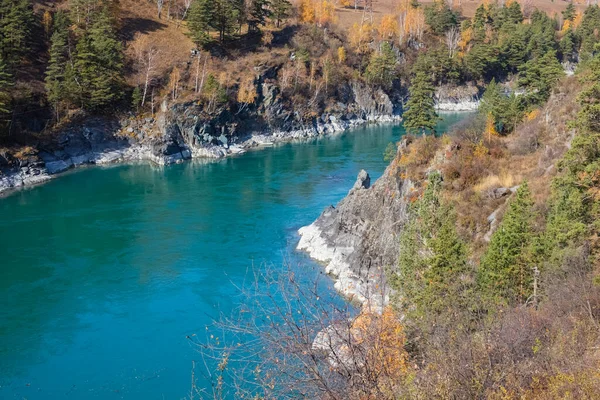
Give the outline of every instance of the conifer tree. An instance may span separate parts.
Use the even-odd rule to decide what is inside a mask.
[[[533,202],[527,182],[524,182],[519,188],[510,203],[502,221],[492,236],[488,247],[481,260],[478,276],[478,283],[484,295],[492,299],[508,301],[510,303],[517,301],[524,302],[531,291],[531,269],[527,262],[531,244],[534,238],[533,224]]]
[[[54,32],[51,37],[50,56],[46,73],[46,80],[45,78],[47,96],[48,100],[54,107],[58,121],[60,118],[60,104],[68,98],[69,94],[66,89],[66,76],[67,64],[69,60],[68,41],[68,31],[62,27],[55,25]]]
[[[583,15],[581,23],[576,32],[579,37],[581,42],[580,53],[583,60],[590,58],[595,53],[595,45],[600,42],[600,36],[598,33],[598,28],[600,25],[600,6],[596,5],[587,7]]]
[[[292,10],[292,6],[289,0],[271,0],[272,17],[275,21],[277,29],[281,26],[281,22],[289,18]]]
[[[0,54],[4,59],[8,67],[12,69],[16,68],[23,56],[30,50],[31,40],[31,33],[34,23],[33,9],[31,3],[27,0],[0,0]]]
[[[92,79],[92,88],[90,102],[91,108],[98,108],[106,106],[112,103],[121,97],[123,60],[123,51],[121,43],[118,39],[114,23],[107,7],[103,7],[95,16],[92,24],[89,30],[89,36],[91,48],[94,54],[94,65],[95,74]]]
[[[567,20],[572,22],[575,18],[576,14],[576,10],[574,5],[571,1],[563,12],[562,10],[562,15],[565,21],[567,21]]]
[[[10,95],[8,90],[12,84],[12,75],[8,71],[8,69],[0,53],[0,114],[9,112]]]
[[[191,38],[198,46],[206,46],[210,41],[211,18],[213,11],[213,4],[212,0],[196,0],[192,5],[189,11],[187,19]]]
[[[272,13],[270,8],[271,4],[270,0],[251,0],[248,7],[247,14],[247,18],[248,28],[250,32],[260,32],[260,27],[266,25],[267,19],[271,17]]]
[[[213,0],[213,13],[211,21],[212,21],[211,26],[219,33],[219,40],[222,44],[227,39],[231,37],[235,31],[238,19],[241,13],[240,4],[236,4],[236,2],[231,0]]]
[[[396,74],[396,69],[397,61],[396,56],[391,46],[388,42],[382,42],[379,52],[374,52],[371,56],[370,61],[365,71],[365,76],[370,83],[377,84],[387,88],[391,86]]]
[[[436,171],[429,175],[426,188],[422,196],[411,208],[408,221],[404,228],[400,238],[400,256],[397,271],[391,271],[390,280],[392,286],[398,293],[401,300],[398,306],[412,318],[421,318],[436,317],[451,308],[457,309],[466,306],[468,287],[464,279],[467,272],[467,259],[466,246],[457,234],[455,225],[456,220],[453,208],[441,199],[441,175]]]
[[[559,79],[564,76],[564,71],[556,56],[556,52],[552,50],[542,56],[529,61],[520,68],[520,73],[518,82],[520,86],[527,90],[527,99],[532,104],[540,104],[547,100]]]
[[[424,71],[418,71],[413,79],[409,88],[409,99],[406,105],[406,110],[403,114],[404,126],[409,133],[418,133],[435,132],[438,120],[438,116],[435,110],[434,94],[435,90],[431,82],[431,78]]]

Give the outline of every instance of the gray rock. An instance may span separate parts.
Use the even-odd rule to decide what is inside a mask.
[[[357,179],[352,189],[352,190],[369,189],[371,180],[370,176],[364,169],[359,172]]]
[[[490,197],[494,199],[499,199],[512,193],[510,189],[502,187],[503,188],[499,188],[493,189],[490,193]]]
[[[67,160],[60,160],[46,163],[46,168],[49,174],[51,174],[51,175],[63,172],[73,167],[73,162],[69,159]]]

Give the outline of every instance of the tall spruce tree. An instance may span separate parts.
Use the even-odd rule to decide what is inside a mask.
[[[272,17],[276,24],[276,27],[279,28],[282,22],[287,19],[291,16],[292,6],[289,0],[271,0]]]
[[[399,296],[397,305],[412,319],[434,319],[450,309],[466,308],[469,286],[464,278],[468,270],[466,246],[456,233],[456,220],[453,208],[441,199],[441,191],[442,177],[437,171],[429,175],[426,188],[422,196],[412,207],[409,212],[409,219],[400,238],[400,254],[398,268],[390,271],[390,283]]]
[[[502,300],[510,303],[525,301],[531,292],[532,273],[530,269],[534,266],[528,264],[528,258],[534,237],[533,224],[533,201],[527,182],[524,182],[519,188],[511,201],[505,214],[499,226],[492,236],[488,247],[481,260],[478,276],[478,283],[484,296],[496,300]]]
[[[552,50],[542,56],[529,61],[521,67],[518,82],[521,87],[527,90],[527,99],[529,103],[534,105],[543,103],[549,98],[552,91],[559,79],[565,75],[562,67],[556,56],[556,52]]]
[[[2,58],[2,56],[0,53],[0,114],[9,112],[9,106],[11,98],[8,90],[13,85],[12,76],[8,71],[6,64]]]
[[[236,29],[238,20],[240,16],[241,10],[243,3],[239,3],[233,0],[213,0],[213,12],[211,25],[218,33],[220,42],[222,43],[233,35]]]
[[[92,79],[92,88],[90,100],[90,106],[93,108],[100,108],[111,104],[121,97],[123,83],[122,79],[123,59],[123,51],[121,43],[118,39],[114,23],[108,8],[104,6],[95,16],[92,24],[88,32],[90,41],[91,48],[94,54],[95,74]]]
[[[3,57],[9,68],[14,69],[17,67],[22,57],[31,49],[31,34],[35,21],[32,4],[27,0],[0,0],[0,55]]]
[[[439,118],[435,109],[434,95],[435,89],[431,83],[431,79],[428,74],[422,71],[418,71],[412,80],[409,89],[409,99],[406,105],[406,109],[403,114],[404,126],[408,133],[421,133],[434,132]]]
[[[211,23],[213,11],[213,4],[212,0],[197,0],[193,2],[187,17],[190,34],[191,38],[196,45],[203,47],[210,43],[210,37]]]
[[[248,6],[247,13],[247,18],[248,28],[250,32],[259,32],[261,27],[265,25],[267,21],[267,19],[271,17],[272,13],[270,8],[271,4],[270,0],[251,0]]]
[[[60,110],[63,103],[67,102],[73,98],[72,87],[67,80],[67,71],[69,68],[68,64],[70,63],[68,19],[63,12],[58,12],[54,18],[54,31],[51,38],[51,43],[49,53],[49,60],[45,79],[47,96],[48,100],[54,107],[58,121],[60,118]]]
[[[365,76],[368,82],[388,88],[392,85],[393,81],[396,76],[396,72],[397,58],[391,46],[388,42],[383,42],[380,47],[379,51],[372,54],[368,65],[365,71]]]

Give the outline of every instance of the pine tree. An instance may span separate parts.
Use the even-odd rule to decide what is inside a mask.
[[[266,25],[267,19],[271,17],[272,13],[270,8],[271,4],[270,0],[251,0],[249,4],[247,14],[247,18],[248,28],[250,32],[260,32],[260,27]]]
[[[564,71],[556,56],[556,52],[552,50],[542,56],[529,61],[521,67],[518,81],[519,85],[527,90],[527,98],[530,104],[540,104],[544,102],[549,98],[552,91],[559,79],[564,76]]]
[[[596,5],[586,7],[581,23],[576,32],[581,41],[580,51],[583,61],[594,55],[596,43],[600,43],[600,36],[598,33],[598,28],[600,25],[600,6]]]
[[[211,17],[213,13],[213,4],[212,0],[196,0],[192,5],[189,11],[187,19],[191,38],[198,46],[206,46],[210,41]]]
[[[412,81],[409,90],[409,99],[406,105],[407,110],[403,113],[404,126],[408,132],[415,133],[435,132],[438,120],[438,116],[435,110],[434,94],[435,90],[428,75],[422,71],[418,71]]]
[[[91,49],[94,55],[93,59],[95,74],[92,79],[92,88],[90,100],[90,106],[93,108],[100,108],[108,105],[121,98],[123,59],[123,51],[121,43],[118,39],[114,23],[109,12],[108,8],[104,7],[95,15],[94,20],[88,32]]]
[[[438,317],[449,309],[466,308],[469,286],[465,281],[465,276],[468,270],[466,246],[459,237],[455,229],[456,220],[453,208],[441,200],[441,175],[436,171],[429,175],[426,188],[422,196],[411,208],[408,221],[404,228],[400,238],[400,256],[397,270],[390,271],[390,283],[401,299],[398,305],[410,318],[429,320]]]
[[[574,5],[571,1],[567,6],[567,7],[563,12],[562,10],[562,15],[564,20],[567,21],[567,20],[572,22],[575,18],[576,14],[576,10]]]
[[[376,52],[371,55],[370,61],[365,71],[365,76],[368,82],[388,88],[391,86],[393,81],[396,76],[396,72],[397,58],[391,46],[388,42],[383,42],[379,52]]]
[[[142,94],[141,90],[139,86],[136,86],[133,91],[132,93],[131,102],[132,100],[132,105],[135,109],[137,113],[141,104],[142,98]]]
[[[8,67],[13,69],[17,67],[22,57],[30,50],[31,38],[31,33],[34,23],[33,9],[31,3],[27,0],[0,0],[0,54],[8,65]]]
[[[219,40],[222,44],[227,39],[231,37],[235,31],[237,23],[236,23],[240,15],[240,9],[238,4],[231,0],[213,0],[213,12],[211,26],[219,33]]]
[[[57,118],[60,119],[60,104],[70,97],[65,87],[67,64],[69,60],[68,41],[68,31],[62,27],[56,26],[51,38],[50,57],[47,69],[45,82],[48,101],[54,106]]]
[[[12,85],[12,75],[8,71],[8,69],[0,53],[0,114],[9,112],[9,105],[11,98],[8,90]]]
[[[508,133],[512,131],[517,123],[521,121],[522,113],[518,99],[515,95],[506,96],[494,79],[488,85],[482,97],[479,109],[479,113],[484,116],[490,116],[494,122],[494,129],[500,133]]]
[[[281,22],[289,18],[292,10],[292,6],[289,0],[271,0],[272,17],[275,21],[277,29],[281,26]]]
[[[511,200],[507,210],[499,226],[492,236],[488,247],[481,261],[478,276],[478,283],[484,295],[492,299],[507,301],[511,303],[516,301],[524,302],[531,291],[531,272],[530,267],[527,263],[527,257],[534,238],[533,223],[533,202],[527,182],[524,182],[517,191],[515,197]]]

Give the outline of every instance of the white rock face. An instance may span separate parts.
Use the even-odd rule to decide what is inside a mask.
[[[393,166],[390,166],[379,180],[371,187],[366,183],[371,179],[361,170],[358,181],[345,198],[336,207],[328,206],[314,223],[299,230],[301,238],[296,249],[305,251],[314,259],[325,264],[325,272],[334,276],[336,290],[348,298],[359,302],[372,311],[381,311],[389,300],[389,292],[385,278],[385,268],[395,263],[398,256],[398,236],[406,218],[407,194],[412,187],[412,182],[400,180]]]

